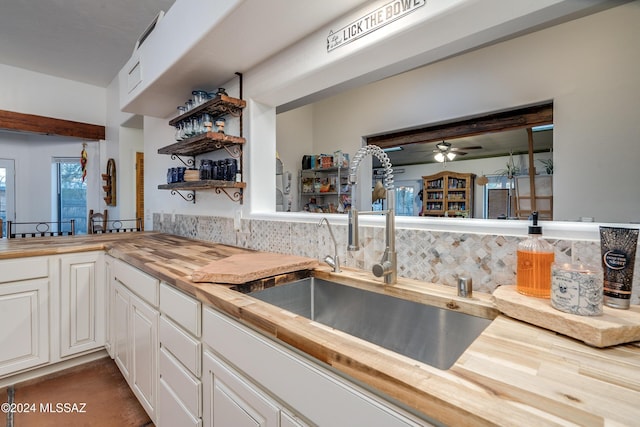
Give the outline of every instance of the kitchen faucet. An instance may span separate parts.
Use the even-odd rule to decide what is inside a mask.
[[[332,240],[334,245],[334,256],[327,255],[324,260],[327,264],[333,268],[333,272],[337,273],[341,272],[340,267],[340,263],[338,253],[338,246],[335,238],[330,224],[327,218],[323,217],[318,224],[318,227],[321,227],[323,223],[326,223]]]
[[[353,159],[350,165],[349,174],[349,182],[352,188],[352,199],[357,193],[357,171],[360,163],[366,155],[373,155],[379,159],[384,169],[383,183],[385,190],[386,210],[382,211],[369,211],[359,212],[355,207],[355,200],[352,200],[352,206],[348,214],[348,250],[354,251],[359,249],[358,221],[358,215],[369,214],[384,214],[386,218],[385,229],[385,250],[381,261],[373,266],[372,271],[376,277],[384,277],[384,284],[392,284],[396,283],[397,275],[397,255],[395,249],[395,193],[393,179],[393,172],[390,160],[385,152],[379,147],[375,145],[366,145],[358,150]]]

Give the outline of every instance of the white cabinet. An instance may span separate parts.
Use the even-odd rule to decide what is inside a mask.
[[[211,351],[204,351],[203,360],[204,381],[205,385],[204,403],[205,411],[203,418],[206,427],[222,427],[226,426],[249,427],[280,427],[280,408],[265,394],[245,379],[238,373],[219,359]]]
[[[93,252],[80,254],[66,255],[60,257],[60,357],[66,357],[103,347],[105,343],[105,295],[105,282],[103,270],[102,252]]]
[[[202,391],[202,382],[190,373],[173,355],[163,348],[160,348],[160,375],[158,391],[158,400],[157,423],[159,427],[187,426],[200,427],[202,423],[201,415]]]
[[[50,274],[51,266],[49,257],[35,257],[0,261],[0,343],[0,378],[17,372],[48,363],[49,359],[49,302]]]
[[[114,327],[115,317],[113,312],[115,291],[116,284],[112,270],[112,265],[115,260],[116,259],[108,255],[104,255],[103,259],[104,261],[104,274],[106,298],[105,301],[106,305],[105,310],[106,319],[105,324],[106,329],[105,334],[105,348],[112,359],[114,358],[113,345]]]
[[[266,392],[278,403],[282,421],[280,425],[303,425],[301,419],[311,425],[332,426],[348,426],[365,425],[371,427],[391,427],[426,426],[430,424],[409,414],[380,397],[339,376],[307,358],[248,328],[207,306],[203,311],[203,344],[212,349],[204,351],[204,425],[219,427],[226,424],[216,424],[218,405],[217,396],[225,402],[220,411],[226,416],[231,416],[235,413],[231,408],[239,408],[268,420],[269,412],[255,409],[260,407],[255,393],[262,394],[262,400],[268,400]],[[229,373],[231,368],[220,369],[220,359],[232,362],[238,380],[245,387],[235,386],[236,382]],[[216,374],[223,375],[216,383]],[[250,382],[241,378],[250,378]],[[256,422],[250,425],[262,425]],[[246,407],[251,406],[251,412]]]
[[[202,366],[202,354],[200,338],[201,334],[201,302],[166,283],[160,283],[160,323],[159,327],[160,349],[159,372],[160,376],[158,390],[159,400],[157,416],[157,423],[158,427],[187,426],[202,426],[202,384],[201,380]]]
[[[132,293],[130,299],[130,331],[131,359],[130,384],[134,393],[151,418],[155,420],[157,386],[158,344],[158,311]]]
[[[157,308],[159,296],[159,281],[143,272],[119,260],[111,259],[110,264],[110,270],[113,277],[111,284],[112,288],[110,312],[112,316],[110,332],[110,343],[114,359],[126,380],[143,407],[155,423],[156,412],[158,373],[158,331],[159,313]]]
[[[131,366],[130,359],[130,312],[130,304],[129,300],[131,294],[123,285],[116,282],[113,285],[113,297],[111,311],[111,323],[112,327],[111,334],[111,346],[114,360],[127,382],[130,380],[130,370]]]
[[[105,343],[105,283],[103,269],[103,251],[49,256],[20,258],[0,261],[0,336],[0,376],[4,377],[101,350]]]
[[[0,378],[24,370],[48,363],[49,359],[49,260],[45,257],[0,261],[0,268],[1,274],[0,279],[0,334]]]

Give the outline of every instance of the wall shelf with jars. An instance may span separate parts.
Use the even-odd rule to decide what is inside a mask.
[[[242,161],[243,147],[246,141],[242,136],[242,114],[246,104],[244,100],[228,96],[222,88],[215,93],[209,93],[205,91],[192,91],[193,98],[179,108],[179,115],[168,123],[176,129],[176,143],[158,149],[158,153],[170,155],[172,159],[178,159],[185,167],[169,168],[167,175],[167,184],[158,185],[158,189],[170,190],[172,194],[179,194],[184,200],[196,203],[195,190],[213,190],[218,194],[224,193],[233,201],[243,202],[243,191],[246,186],[242,178]],[[226,116],[238,117],[240,121],[240,136],[225,134]],[[230,157],[219,160],[200,159],[200,167],[196,170],[196,156],[225,149]],[[242,96],[242,74],[236,73],[240,78],[240,96]]]

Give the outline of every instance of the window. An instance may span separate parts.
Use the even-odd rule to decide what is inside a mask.
[[[53,167],[54,180],[53,181],[56,185],[56,191],[54,195],[54,207],[56,215],[58,221],[67,222],[74,218],[76,233],[86,233],[87,227],[87,219],[86,184],[82,179],[82,170],[80,162],[80,158],[54,158]],[[68,231],[69,224],[63,224],[63,231]]]
[[[14,215],[14,160],[0,159],[0,219],[2,219],[2,236],[6,236],[6,224],[7,220],[15,220]]]

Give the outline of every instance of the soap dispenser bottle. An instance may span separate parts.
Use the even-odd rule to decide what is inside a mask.
[[[554,247],[542,238],[542,227],[538,225],[538,212],[532,212],[533,224],[528,229],[528,238],[519,243],[517,251],[517,273],[516,277],[517,285],[516,289],[520,293],[525,295],[543,298],[550,298],[551,278],[551,267],[554,261]]]

